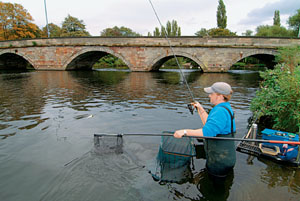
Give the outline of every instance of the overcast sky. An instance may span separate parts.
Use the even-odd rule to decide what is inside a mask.
[[[124,26],[129,28],[136,32],[146,36],[148,32],[152,33],[155,27],[160,27],[151,6],[148,0],[53,0],[46,0],[48,16],[48,22],[53,23],[60,26],[68,14],[81,20],[85,23],[87,31],[94,36],[99,36],[101,31],[106,28],[110,28],[114,26]],[[247,30],[255,31],[256,27],[260,25],[273,25],[274,10],[280,10],[281,24],[288,28],[286,23],[289,16],[296,14],[297,9],[300,9],[300,0],[223,0],[226,6],[227,24],[227,28],[234,32],[236,32],[240,35]],[[218,4],[218,0],[151,0],[163,25],[169,20],[176,20],[181,28],[182,35],[193,35],[202,28],[208,29],[217,27],[216,13]],[[16,3],[20,4],[30,13],[33,18],[35,23],[42,29],[46,24],[44,4],[44,0],[1,0],[4,2]]]

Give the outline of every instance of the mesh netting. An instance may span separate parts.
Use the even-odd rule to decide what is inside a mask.
[[[193,165],[193,157],[196,155],[194,143],[192,138],[186,137],[178,139],[171,136],[162,136],[161,142],[157,156],[155,162],[154,167],[152,167],[150,172],[152,176],[156,181],[165,182],[170,182],[181,183],[185,182],[189,179],[192,178],[191,165]],[[116,153],[118,154],[123,153],[123,140],[122,136],[94,136],[95,153],[100,154]]]
[[[159,150],[156,160],[156,167],[155,171],[151,173],[154,179],[161,182],[172,182],[181,183],[192,177],[190,165],[191,166],[193,156],[195,156],[195,150],[193,142],[191,138],[186,137],[178,139],[178,138],[163,136]]]
[[[123,151],[123,138],[120,136],[101,136],[103,137],[96,136],[98,137],[94,137],[94,144],[95,152],[97,152],[99,154],[116,153],[122,153]]]

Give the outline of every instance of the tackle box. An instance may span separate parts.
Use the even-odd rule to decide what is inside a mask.
[[[262,139],[267,140],[272,140],[289,141],[299,141],[299,135],[297,134],[286,132],[276,130],[268,129],[267,128],[262,131],[261,130],[262,135]]]
[[[284,144],[270,143],[262,143],[260,144],[260,148],[262,152],[267,154],[272,155],[271,152],[278,156],[279,157],[283,160],[295,160],[298,156],[298,152],[299,148],[298,145],[294,145],[286,144],[284,147]],[[263,129],[265,130],[261,131],[262,135],[262,139],[267,140],[288,141],[299,141],[299,135],[297,134],[286,132],[276,130],[268,129]],[[270,153],[266,151],[271,151]]]

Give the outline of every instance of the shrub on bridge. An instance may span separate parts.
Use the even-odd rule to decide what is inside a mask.
[[[264,124],[263,119],[270,119],[271,125],[263,125],[263,127],[267,127],[279,130],[282,130],[290,132],[300,132],[300,65],[299,67],[300,59],[300,46],[291,47],[280,49],[277,58],[281,63],[275,66],[274,70],[268,70],[260,74],[263,79],[260,89],[256,94],[256,97],[252,100],[250,109],[254,114],[254,118],[258,118],[260,124]]]

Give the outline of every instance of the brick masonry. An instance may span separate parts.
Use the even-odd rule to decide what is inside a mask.
[[[93,64],[104,55],[111,54],[119,58],[133,71],[145,71],[158,70],[166,57],[173,56],[173,51],[176,56],[183,56],[191,59],[197,63],[204,72],[226,72],[233,64],[246,57],[259,55],[263,58],[269,59],[276,54],[276,50],[280,47],[292,45],[300,45],[300,38],[268,38],[246,37],[175,37],[170,38],[172,49],[169,46],[165,38],[147,37],[114,38],[94,37],[83,38],[59,38],[37,39],[10,41],[0,41],[0,67],[16,66],[20,59],[8,59],[15,56],[28,62],[37,70],[63,70],[86,69],[91,69]]]

